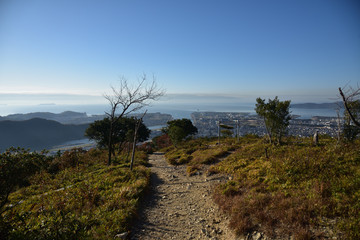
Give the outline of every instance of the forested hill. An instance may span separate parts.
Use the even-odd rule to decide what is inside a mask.
[[[0,116],[0,121],[8,120],[13,121],[22,121],[29,120],[35,118],[39,118],[49,120],[53,120],[63,124],[82,124],[94,122],[96,120],[100,120],[104,118],[106,116],[102,115],[89,116],[85,113],[76,112],[70,111],[64,111],[66,112],[59,113],[41,112],[37,112],[22,114],[12,114],[7,116],[1,117]]]
[[[4,121],[8,120],[13,121],[22,121],[29,120],[34,118],[38,118],[56,121],[63,124],[86,124],[91,123],[97,120],[101,120],[108,116],[104,115],[106,114],[100,115],[92,115],[90,116],[85,113],[76,112],[70,111],[66,111],[61,113],[39,112],[30,113],[22,114],[13,114],[6,116],[0,116],[0,121]],[[146,126],[150,126],[165,125],[168,121],[172,120],[172,116],[170,114],[156,113],[147,113],[143,119]],[[140,117],[143,114],[131,114],[130,116]]]
[[[3,151],[10,147],[20,147],[29,148],[32,150],[40,150],[64,143],[64,142],[74,140],[83,139],[85,131],[89,124],[73,125],[64,125],[55,121],[35,118],[24,121],[0,121],[0,151]]]

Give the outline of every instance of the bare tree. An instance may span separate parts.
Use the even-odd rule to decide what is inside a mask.
[[[360,101],[359,99],[360,95],[360,87],[359,87],[356,89],[351,88],[351,87],[344,93],[342,89],[339,87],[340,96],[341,96],[344,106],[344,107],[348,114],[352,122],[358,127],[360,127],[360,123],[356,118],[351,110],[350,106],[348,105],[352,102],[356,101]]]
[[[110,105],[110,112],[106,112],[110,120],[109,138],[108,151],[108,165],[112,164],[111,163],[111,158],[114,153],[114,147],[112,142],[114,133],[113,125],[117,120],[130,113],[135,112],[150,104],[151,101],[157,100],[164,95],[164,91],[157,86],[154,75],[151,83],[147,85],[147,78],[144,73],[136,85],[130,85],[127,80],[128,79],[123,78],[120,80],[120,84],[118,88],[111,86],[112,92],[111,94],[105,94],[104,96],[108,101]]]

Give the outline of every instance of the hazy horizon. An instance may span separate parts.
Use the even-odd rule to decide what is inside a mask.
[[[210,111],[219,112],[246,112],[255,113],[254,109],[256,101],[256,98],[241,98],[232,96],[177,94],[163,96],[161,100],[153,102],[149,106],[143,107],[149,112],[158,112],[171,114],[176,118],[189,118],[191,112],[201,111],[202,112]],[[9,101],[9,104],[0,104],[0,116],[5,116],[13,114],[23,114],[37,112],[43,112],[60,113],[66,111],[85,112],[89,115],[98,115],[103,114],[109,110],[109,104],[102,96],[91,96],[88,98],[82,95],[40,95],[31,95],[32,99],[27,96],[27,104],[18,104],[23,101],[18,99],[19,95],[11,95],[8,100],[13,99],[13,102]],[[295,109],[292,114],[302,115],[308,117],[317,115],[326,116],[336,116],[335,109],[322,109],[318,110],[308,109]],[[338,101],[339,99],[322,98],[320,101],[309,101],[297,102],[292,101],[292,104],[303,103],[330,103]],[[55,101],[58,98],[65,98],[67,100]],[[290,100],[285,98],[280,98],[280,100]]]
[[[256,103],[256,98],[260,97],[266,99],[272,99],[276,96],[278,96],[280,100],[290,100],[294,103],[324,103],[336,101],[340,99],[337,95],[336,91],[334,91],[334,95],[320,94],[316,96],[310,94],[306,96],[298,94],[284,94],[272,95],[263,93],[262,95],[255,95],[251,96],[247,95],[242,96],[226,94],[182,94],[166,94],[156,101],[152,101],[153,104],[162,104],[164,105],[177,103],[175,104],[189,103],[193,104],[202,103]],[[85,105],[90,104],[107,104],[108,102],[103,95],[64,94],[50,94],[42,93],[44,94],[26,93],[0,93],[0,106],[3,105],[77,105],[81,104]]]

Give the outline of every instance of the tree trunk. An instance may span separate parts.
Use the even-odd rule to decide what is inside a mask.
[[[264,122],[265,126],[269,139],[270,144],[272,144],[272,136],[270,132],[266,123],[266,120],[264,116],[263,120],[264,118]]]
[[[355,125],[359,127],[360,127],[360,122],[357,121],[351,112],[348,106],[347,101],[344,94],[341,89],[340,87],[339,90],[339,91],[343,101],[345,109],[348,113],[350,117],[350,118]]]

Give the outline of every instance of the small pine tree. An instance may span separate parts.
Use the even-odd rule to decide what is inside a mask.
[[[264,99],[258,98],[256,100],[257,102],[255,110],[258,115],[263,118],[265,124],[266,130],[268,134],[270,143],[274,142],[272,140],[274,137],[278,144],[280,144],[282,136],[286,134],[288,125],[291,118],[289,109],[291,100],[283,101],[279,101],[277,95],[273,100],[269,99],[267,104]]]
[[[178,119],[170,121],[166,124],[168,125],[164,130],[164,132],[168,134],[171,140],[175,146],[182,141],[187,137],[190,135],[196,134],[198,131],[196,127],[192,124],[191,120],[183,118],[184,119]]]

